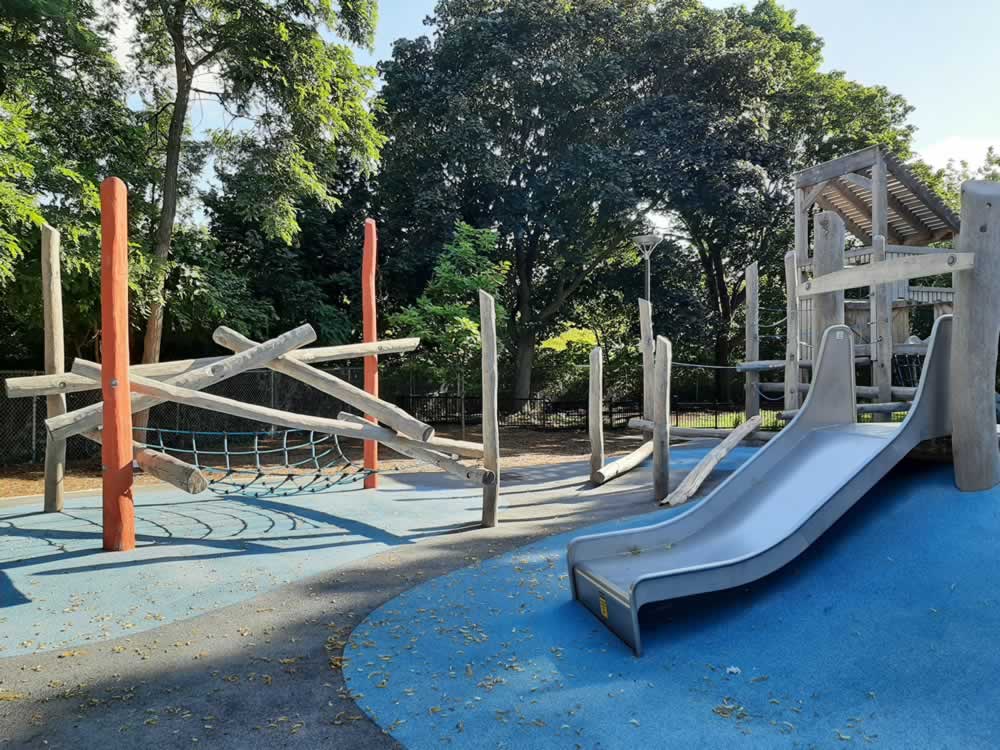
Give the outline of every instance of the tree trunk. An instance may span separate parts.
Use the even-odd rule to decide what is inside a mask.
[[[155,238],[154,255],[157,264],[162,265],[169,259],[173,227],[176,215],[178,198],[178,176],[184,130],[193,77],[193,71],[182,50],[177,50],[176,57],[177,89],[168,133],[165,169],[162,186],[162,204]],[[157,300],[151,306],[143,344],[142,363],[154,363],[159,361],[163,327],[164,304]],[[157,290],[162,296],[164,279],[161,273],[158,283],[161,287]]]
[[[523,329],[517,334],[515,363],[516,367],[513,396],[515,400],[529,399],[531,395],[532,372],[536,338],[533,331]]]

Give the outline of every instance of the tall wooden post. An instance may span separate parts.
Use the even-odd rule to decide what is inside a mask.
[[[652,312],[651,302],[644,299],[639,299],[640,332],[641,331],[640,345],[643,367],[643,419],[653,421],[654,405],[654,374],[655,340],[653,331]]]
[[[135,525],[132,489],[133,479],[132,421],[129,376],[128,246],[127,193],[125,184],[116,177],[105,179],[101,186],[101,269],[103,429],[102,433],[103,497],[103,548],[107,551],[127,551],[135,548]]]
[[[759,280],[758,263],[754,262],[745,269],[746,325],[746,361],[753,362],[759,360],[760,348],[759,315]],[[760,414],[760,395],[759,390],[760,374],[756,371],[747,371],[745,375],[745,410],[747,420]]]
[[[365,224],[362,272],[363,332],[363,343],[374,343],[377,339],[376,299],[377,228],[374,220],[366,219]],[[379,393],[378,370],[378,355],[364,357],[364,388],[368,394],[377,397]],[[367,439],[364,443],[364,469],[375,472],[379,469],[378,456],[378,442]],[[369,474],[364,481],[364,487],[370,489],[378,488],[378,474]],[[366,419],[374,423],[378,422],[374,416],[366,415]]]
[[[845,227],[843,219],[835,212],[830,211],[817,214],[814,221],[815,235],[815,247],[813,261],[813,276],[818,277],[840,270],[844,267]],[[838,291],[816,295],[813,302],[814,338],[819,342],[829,326],[844,324],[844,291]],[[815,363],[818,355],[818,349],[813,358]]]
[[[794,248],[796,263],[799,269],[809,264],[809,211],[810,207],[805,204],[806,198],[804,189],[796,187],[794,193]]]
[[[786,358],[784,376],[784,407],[787,411],[799,408],[800,397],[798,386],[800,374],[800,344],[799,312],[797,292],[798,274],[796,263],[796,251],[790,251],[784,256],[786,296]]]
[[[896,284],[879,284],[873,288],[873,323],[874,335],[871,350],[873,384],[878,390],[878,402],[891,403],[893,338],[892,333],[892,296]],[[886,164],[881,150],[877,150],[872,169],[872,240],[873,244],[872,263],[886,260],[886,238],[888,234],[888,192]],[[888,413],[874,416],[875,421],[887,421],[892,418]]]
[[[482,527],[495,527],[498,522],[498,505],[500,482],[500,472],[499,461],[500,457],[498,411],[498,376],[495,303],[492,296],[481,290],[479,294],[480,308],[480,327],[482,347],[482,402],[483,468],[495,473],[496,481],[491,485],[483,487]]]
[[[41,260],[44,330],[44,362],[46,375],[56,375],[65,373],[65,353],[61,282],[60,233],[48,224],[42,227]],[[59,512],[63,509],[66,444],[65,439],[54,439],[47,434],[45,460],[44,493],[44,512]],[[65,393],[46,396],[48,418],[65,414],[67,410]]]
[[[670,450],[670,406],[671,390],[672,346],[669,339],[659,336],[656,341],[653,447],[653,467],[655,500],[659,501],[664,500],[669,494]]]
[[[603,426],[603,363],[601,347],[595,347],[590,354],[588,420],[591,453],[590,462],[592,476],[603,468],[605,460],[605,452]]]
[[[961,491],[978,491],[990,489],[1000,483],[1000,456],[998,452],[996,418],[994,406],[1000,320],[1000,219],[1000,183],[985,181],[969,181],[962,185],[961,231],[958,241],[958,251],[975,253],[975,269],[953,274],[955,293],[951,365],[952,381],[950,385],[956,483]]]

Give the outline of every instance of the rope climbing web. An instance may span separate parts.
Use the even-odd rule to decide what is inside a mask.
[[[319,493],[353,484],[374,473],[351,460],[344,454],[337,436],[301,430],[285,430],[250,432],[206,432],[151,428],[136,428],[141,442],[164,453],[175,456],[199,468],[209,482],[209,490],[217,494],[260,498]]]

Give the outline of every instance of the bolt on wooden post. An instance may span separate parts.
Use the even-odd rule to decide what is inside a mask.
[[[135,548],[135,524],[132,488],[133,478],[132,422],[129,373],[128,252],[127,219],[127,189],[120,179],[111,177],[101,184],[101,258],[102,360],[103,430],[102,434],[103,548],[107,551],[127,551]]]

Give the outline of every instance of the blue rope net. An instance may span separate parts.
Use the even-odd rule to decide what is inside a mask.
[[[199,468],[205,476],[209,490],[219,495],[231,495],[258,498],[290,496],[325,492],[359,482],[374,472],[364,468],[344,455],[336,435],[300,430],[283,430],[252,432],[205,432],[136,427],[137,439],[151,448],[176,457]]]

